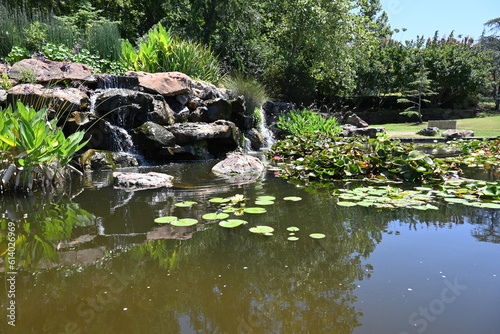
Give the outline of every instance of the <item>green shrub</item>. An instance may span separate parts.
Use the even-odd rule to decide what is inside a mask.
[[[342,131],[342,127],[338,122],[336,118],[326,118],[321,115],[308,110],[303,109],[303,110],[294,111],[280,115],[277,125],[286,135],[299,135],[316,133],[318,132],[333,135],[337,135]]]
[[[252,114],[256,109],[261,107],[264,102],[269,99],[266,90],[264,86],[255,80],[251,78],[247,78],[240,74],[236,74],[228,77],[223,81],[223,85],[228,89],[232,91],[237,96],[243,95],[245,99],[247,113]]]
[[[123,59],[127,67],[131,70],[149,72],[151,73],[176,71],[184,73],[190,76],[194,79],[210,82],[216,84],[220,82],[224,76],[219,62],[210,49],[199,44],[181,40],[174,36],[159,23],[159,24],[150,31],[145,39],[139,42],[137,51],[129,41],[122,41],[122,53]]]
[[[75,153],[83,147],[87,142],[82,143],[84,132],[78,131],[66,138],[61,128],[57,128],[57,119],[48,120],[48,108],[37,111],[18,102],[15,108],[10,107],[0,112],[0,176],[2,177],[1,190],[14,190],[29,191],[38,183],[43,185],[55,182],[60,176],[62,167],[68,164]]]

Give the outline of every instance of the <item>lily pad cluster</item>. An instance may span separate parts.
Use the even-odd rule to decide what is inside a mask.
[[[250,200],[243,195],[239,194],[234,196],[225,198],[218,197],[209,199],[208,202],[220,207],[214,212],[204,214],[201,218],[210,221],[219,220],[218,225],[223,228],[232,229],[240,227],[248,224],[248,220],[238,219],[228,219],[232,213],[236,216],[246,214],[262,214],[268,211],[262,207],[246,207],[245,201]],[[176,216],[165,216],[156,218],[154,222],[160,224],[170,224],[174,226],[192,226],[200,222],[195,218],[180,218]],[[249,228],[250,232],[267,236],[272,236],[274,231],[274,227],[263,225],[258,225]],[[256,197],[255,204],[264,206],[275,204],[276,196],[263,195]],[[300,230],[299,228],[294,226],[286,228],[290,235],[286,238],[290,241],[296,241],[300,239],[294,233]],[[179,208],[186,208],[197,204],[197,202],[191,201],[184,201],[173,204]],[[298,202],[303,198],[296,196],[286,196],[282,200]],[[326,236],[321,233],[313,233],[309,236],[314,239],[320,239]]]
[[[487,166],[500,167],[500,139],[496,140],[462,140],[450,142],[449,141],[448,146],[460,149],[462,153],[461,156],[443,159],[446,161],[452,163],[458,163],[466,165],[470,167],[483,167]]]
[[[494,209],[500,209],[500,182],[491,182],[472,180],[454,180],[447,182],[441,186],[441,191],[437,192],[437,196],[442,197],[446,202],[450,203],[461,204],[469,206]]]
[[[344,138],[325,133],[309,134],[290,136],[274,145],[266,154],[274,160],[280,169],[279,175],[288,179],[313,180],[327,181],[349,179],[368,179],[428,182],[440,182],[447,178],[449,169],[456,168],[417,150],[412,143],[405,143],[382,136],[376,138],[358,137]]]

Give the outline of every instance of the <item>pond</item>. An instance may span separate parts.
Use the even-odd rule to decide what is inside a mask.
[[[110,184],[111,172],[93,172],[73,181],[71,190],[64,194],[1,199],[2,231],[13,225],[18,242],[12,268],[8,262],[7,233],[3,233],[0,299],[2,333],[363,333],[477,333],[498,333],[500,329],[499,305],[500,297],[500,210],[473,207],[441,201],[434,203],[440,210],[423,211],[412,209],[382,210],[371,207],[341,207],[329,188],[299,187],[269,173],[255,182],[243,183],[214,176],[210,170],[215,162],[198,163],[182,163],[142,169],[169,173],[176,178],[175,188],[134,191],[116,189]],[[226,198],[240,194],[244,196],[246,207],[264,207],[265,213],[229,217],[247,220],[248,224],[233,229],[218,226],[219,220],[205,220],[202,215],[221,211],[221,205],[208,200],[218,197]],[[154,223],[155,218],[172,215],[200,220],[196,225],[183,227]],[[271,236],[251,233],[248,228],[262,225],[275,228]],[[255,205],[257,196],[275,196],[274,205]],[[174,204],[192,200],[196,205],[183,207]],[[325,234],[323,239],[310,238],[311,233]],[[284,200],[289,196],[300,197],[298,201]]]

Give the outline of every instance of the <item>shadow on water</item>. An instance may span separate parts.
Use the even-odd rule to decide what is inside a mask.
[[[20,268],[17,278],[17,325],[14,332],[25,333],[343,333],[351,333],[363,324],[363,313],[356,307],[358,283],[371,277],[376,269],[369,263],[371,256],[394,222],[409,229],[452,229],[462,225],[471,225],[471,235],[479,241],[499,244],[499,211],[455,205],[442,205],[439,211],[419,211],[415,210],[379,211],[373,208],[335,206],[328,189],[297,187],[269,174],[255,180],[228,180],[210,173],[213,163],[190,163],[144,168],[174,175],[176,182],[173,188],[150,189],[132,192],[112,187],[110,173],[89,173],[74,186],[85,190],[74,195],[57,198],[2,199],[2,225],[11,220],[17,223],[17,264]],[[267,207],[266,214],[246,214],[240,218],[249,220],[249,225],[234,229],[224,229],[215,222],[201,219],[203,214],[216,211],[218,206],[207,201],[213,197],[226,197],[242,193],[247,199],[247,206],[254,206],[254,199],[261,194],[277,196],[275,204]],[[168,215],[200,219],[201,223],[190,227],[154,224],[154,218]],[[274,235],[269,237],[249,233],[248,226],[267,225],[274,227]],[[288,241],[288,226],[298,227],[296,242]],[[198,202],[192,208],[179,208],[174,204],[186,200]],[[326,239],[312,240],[308,235],[315,232],[326,233]],[[283,201],[284,196],[301,196],[301,202]],[[7,308],[2,299],[2,312]],[[0,294],[7,293],[2,286]]]

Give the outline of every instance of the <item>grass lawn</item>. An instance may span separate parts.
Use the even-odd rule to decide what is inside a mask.
[[[474,130],[474,137],[495,137],[500,136],[500,114],[495,116],[489,116],[477,118],[461,119],[457,120],[457,129]],[[397,123],[378,125],[386,128],[385,129],[389,136],[403,138],[431,138],[415,134],[420,130],[428,126],[426,121],[424,124],[404,123],[397,124]]]

